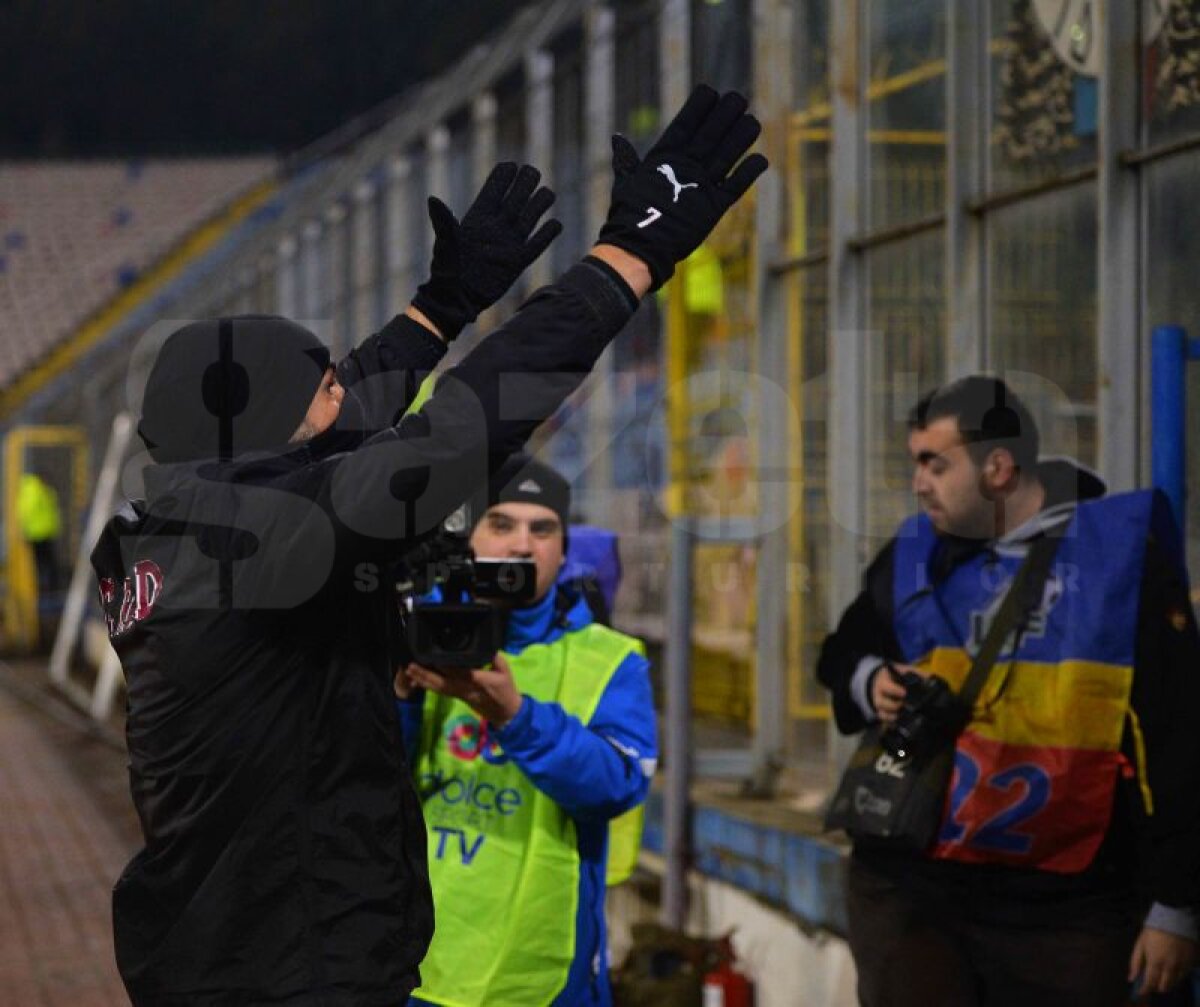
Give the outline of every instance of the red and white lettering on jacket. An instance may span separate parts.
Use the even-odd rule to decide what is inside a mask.
[[[110,639],[114,639],[126,633],[138,623],[149,617],[162,591],[164,580],[161,569],[152,560],[139,560],[134,565],[130,576],[125,578],[119,604],[117,598],[117,582],[112,578],[101,578],[99,584],[100,601],[104,611]]]

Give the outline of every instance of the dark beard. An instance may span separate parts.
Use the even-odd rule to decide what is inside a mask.
[[[306,439],[304,443],[313,460],[323,460],[335,455],[355,450],[366,440],[369,434],[361,431],[339,429],[336,424],[326,430]]]

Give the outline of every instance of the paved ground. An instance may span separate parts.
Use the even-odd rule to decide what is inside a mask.
[[[113,961],[109,903],[111,886],[138,843],[136,823],[125,792],[125,757],[118,748],[81,728],[81,722],[47,696],[32,668],[4,666],[0,675],[0,1005],[19,1007],[111,1007],[128,1004]]]

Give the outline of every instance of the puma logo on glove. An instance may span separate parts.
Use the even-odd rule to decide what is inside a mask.
[[[598,242],[614,245],[644,261],[652,277],[652,290],[661,287],[673,274],[676,264],[686,258],[701,244],[723,216],[767,167],[767,160],[760,154],[745,155],[762,130],[758,120],[747,113],[747,99],[733,91],[722,95],[706,85],[698,86],[642,161],[631,143],[619,134],[612,137],[614,180],[610,208]],[[672,202],[662,201],[664,177],[672,189]],[[688,189],[697,190],[681,203],[680,196]]]
[[[688,188],[698,188],[698,183],[680,183],[676,177],[673,168],[668,164],[662,164],[657,167],[657,171],[664,175],[674,191],[673,202],[677,202],[682,191]]]

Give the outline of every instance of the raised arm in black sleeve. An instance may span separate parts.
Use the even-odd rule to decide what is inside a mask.
[[[402,314],[392,319],[381,331],[371,336],[337,363],[337,379],[346,392],[337,426],[340,430],[360,432],[368,436],[395,425],[413,400],[424,377],[436,367],[446,352],[446,343],[427,328],[406,315]]]
[[[513,317],[440,378],[437,389],[418,414],[409,415],[351,451],[299,476],[307,484],[296,491],[318,505],[309,520],[333,531],[339,562],[353,561],[358,556],[381,558],[401,552],[432,530],[486,479],[489,463],[520,448],[536,428],[577,388],[600,354],[632,314],[637,302],[629,288],[609,266],[590,258],[570,269],[558,282],[540,290]],[[326,536],[312,528],[296,526],[283,532],[303,555],[302,543],[321,541]]]
[[[280,551],[287,555],[286,541],[321,552],[320,560],[343,564],[364,555],[383,561],[430,532],[487,478],[488,470],[522,445],[580,384],[608,344],[636,309],[639,295],[605,259],[614,254],[627,261],[638,288],[643,270],[651,278],[667,270],[666,260],[687,256],[768,164],[760,154],[742,159],[760,131],[743,98],[700,87],[654,145],[658,162],[633,168],[618,157],[614,203],[596,252],[528,300],[518,313],[439,380],[436,391],[420,410],[357,446],[297,476],[293,489],[311,503],[301,520],[287,523]],[[657,186],[655,198],[671,196],[670,210],[656,208],[634,239],[628,232],[630,202],[640,188],[624,184],[634,177]],[[516,217],[522,235],[548,204],[534,192]],[[548,232],[545,227],[520,240],[540,251]]]

